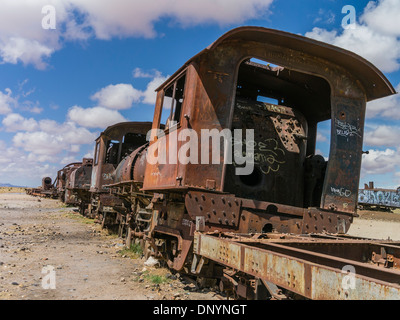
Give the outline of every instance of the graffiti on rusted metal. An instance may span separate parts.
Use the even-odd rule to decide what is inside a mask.
[[[359,190],[358,199],[359,204],[382,206],[400,208],[400,189],[396,190],[370,190],[363,189]]]

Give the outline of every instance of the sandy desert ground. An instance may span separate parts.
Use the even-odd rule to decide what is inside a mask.
[[[171,274],[167,269],[144,266],[145,260],[124,249],[122,240],[104,230],[91,220],[82,217],[71,208],[66,208],[60,201],[34,197],[21,193],[0,193],[0,299],[26,300],[206,300],[219,299],[216,292],[199,288],[192,280],[177,274]],[[53,283],[49,275],[54,271],[55,289],[51,288]]]

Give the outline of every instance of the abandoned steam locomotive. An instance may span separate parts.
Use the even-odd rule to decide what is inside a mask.
[[[310,235],[345,234],[356,215],[366,102],[394,94],[395,90],[382,73],[367,61],[351,52],[314,40],[280,31],[256,27],[240,27],[227,33],[188,61],[157,89],[153,123],[125,122],[108,127],[96,141],[93,161],[90,165],[91,174],[90,187],[79,193],[75,190],[83,214],[99,219],[104,226],[117,230],[129,246],[134,241],[141,243],[145,252],[165,261],[170,268],[202,276],[220,278],[222,286],[232,285],[240,297],[259,296],[263,285],[272,296],[270,272],[267,276],[254,269],[246,269],[247,257],[238,258],[245,248],[233,253],[228,244],[216,246],[217,261],[202,251],[207,249],[204,236],[217,234],[238,243],[244,238],[249,243],[268,239],[294,239],[298,234],[302,242],[312,241],[305,235]],[[332,123],[329,160],[315,154],[318,123],[330,119]],[[240,145],[235,154],[253,159],[251,174],[236,174],[245,165],[236,161],[227,162],[229,151],[226,140]],[[277,280],[273,283],[307,297],[315,297],[311,287],[303,289]],[[246,149],[250,132],[252,133],[251,152]],[[344,245],[343,239],[325,236]],[[187,161],[170,161],[181,156]],[[238,133],[239,138],[229,136],[229,132]],[[215,133],[204,137],[204,130]],[[255,285],[253,279],[263,279]],[[231,261],[236,255],[237,265]],[[230,273],[223,270],[230,266]]]

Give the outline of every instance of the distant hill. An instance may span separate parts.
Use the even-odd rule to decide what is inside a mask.
[[[22,188],[26,188],[23,186],[18,186],[7,183],[1,183],[0,181],[0,187],[7,187]]]

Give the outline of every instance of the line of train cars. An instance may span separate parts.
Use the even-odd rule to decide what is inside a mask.
[[[85,204],[90,198],[89,192],[93,159],[85,158],[80,162],[70,163],[57,172],[57,176],[54,181],[49,177],[44,177],[42,180],[42,184],[37,188],[27,188],[26,193],[30,195],[58,199],[68,205],[75,206],[80,206]]]
[[[395,90],[382,73],[370,63],[352,52],[308,38],[280,31],[257,27],[241,27],[230,31],[188,61],[156,90],[157,94],[153,122],[123,122],[109,127],[95,140],[94,161],[84,159],[82,163],[69,165],[59,172],[57,187],[61,196],[78,199],[82,214],[98,219],[105,227],[113,229],[125,238],[128,246],[135,240],[142,245],[145,253],[155,255],[173,270],[191,272],[191,265],[195,258],[193,250],[194,232],[224,232],[244,235],[277,233],[298,234],[345,234],[356,215],[362,151],[366,102],[394,94]],[[210,144],[204,146],[200,139],[202,130],[240,130],[245,138],[247,129],[254,129],[254,169],[250,175],[237,175],[235,169],[241,164],[224,162],[225,151],[223,142],[216,150],[221,161],[197,161],[160,163],[155,161],[158,153],[165,153],[168,159],[184,149],[186,139],[170,139],[173,135],[178,136],[189,129],[198,136],[197,154],[214,152]],[[331,119],[332,126],[329,161],[315,154],[318,123]],[[199,274],[220,278],[223,266],[210,261],[203,264]],[[253,277],[242,273],[241,277],[248,279]]]

